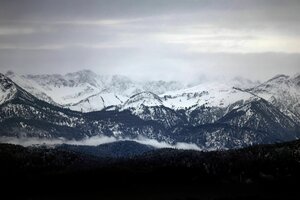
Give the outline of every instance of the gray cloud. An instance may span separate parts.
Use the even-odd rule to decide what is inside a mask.
[[[35,0],[22,1],[0,0],[0,70],[4,72],[9,69],[24,73],[63,73],[88,68],[100,73],[115,73],[127,75],[140,79],[146,78],[153,79],[175,79],[184,80],[204,76],[245,76],[252,79],[264,79],[279,73],[292,74],[298,72],[300,46],[299,27],[300,16],[299,12],[300,2],[295,0],[282,1],[278,0],[193,0],[142,0],[47,0],[43,1]]]
[[[91,137],[81,140],[67,140],[63,138],[58,139],[54,139],[40,138],[35,137],[27,138],[29,137],[24,138],[6,137],[0,137],[0,142],[21,145],[26,147],[34,145],[50,145],[48,146],[65,144],[74,145],[79,145],[96,146],[104,144],[111,143],[118,141],[134,141],[140,143],[140,144],[149,145],[155,148],[169,148],[184,149],[201,150],[196,144],[179,142],[173,145],[169,144],[165,142],[160,142],[154,139],[151,139],[143,137],[138,137],[137,139],[133,139],[119,138],[103,136],[99,135],[100,136],[95,136]]]

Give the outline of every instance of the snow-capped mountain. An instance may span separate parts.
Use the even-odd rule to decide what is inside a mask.
[[[105,75],[99,75],[89,70],[84,70],[64,75],[55,74],[47,75],[19,75],[9,71],[6,75],[27,91],[40,99],[52,104],[59,105],[63,107],[78,111],[86,112],[97,111],[112,106],[121,106],[132,96],[138,93],[145,92],[151,92],[161,97],[163,101],[164,106],[176,110],[194,107],[195,108],[210,104],[209,107],[224,107],[241,97],[241,94],[233,95],[237,92],[231,88],[235,86],[243,88],[248,88],[255,83],[246,79],[236,78],[226,83],[227,84],[217,82],[213,83],[205,83],[189,88],[178,82],[172,81],[168,82],[162,81],[156,81],[136,82],[124,76],[116,75],[111,76]]]
[[[233,109],[243,105],[258,98],[250,93],[246,91],[234,87],[230,84],[226,83],[227,84],[222,83],[214,82],[212,83],[203,83],[199,85],[194,87],[176,91],[169,92],[160,96],[163,101],[164,106],[168,107],[179,112],[184,113],[189,123],[195,126],[208,123],[213,123],[215,122]]]
[[[90,71],[85,70],[74,73],[70,73],[65,75],[54,74],[50,75],[19,75],[9,72],[8,77],[10,78],[22,87],[29,92],[36,95],[37,98],[48,101],[39,94],[44,94],[48,96],[50,100],[49,103],[52,101],[62,106],[67,107],[66,105],[72,106],[73,104],[77,104],[81,101],[90,97],[98,94],[105,89],[104,80],[102,80],[100,76]]]
[[[277,108],[270,103],[263,99],[260,99],[255,101],[250,102],[236,109],[234,109],[219,120],[217,121],[220,123],[227,123],[234,126],[253,129],[268,133],[273,133],[272,137],[276,138],[281,138],[282,134],[291,139],[297,137],[297,133],[300,129],[296,122],[295,122],[289,117],[285,115]]]
[[[139,93],[129,98],[129,100],[124,103],[121,110],[130,110],[134,114],[143,119],[154,119],[167,121],[174,118],[178,123],[178,120],[185,124],[186,119],[180,120],[183,114],[187,120],[194,125],[198,125],[208,123],[212,123],[219,119],[231,110],[240,106],[257,98],[256,96],[246,91],[233,87],[235,85],[239,85],[244,82],[239,79],[226,83],[213,82],[211,83],[205,83],[189,88],[172,91],[159,95],[149,92]],[[172,113],[176,111],[176,118]],[[161,113],[158,118],[157,113]]]
[[[21,86],[24,89],[39,99],[40,99],[55,105],[58,105],[53,99],[44,92],[44,90],[40,85],[33,81],[22,76],[20,76],[11,71],[9,71],[4,75],[6,76],[13,80],[14,80],[14,82]]]
[[[151,92],[142,92],[137,94],[136,94],[131,97],[124,103],[123,108],[124,109],[129,109],[134,108],[132,109],[137,109],[142,106],[150,107],[159,106],[163,106],[163,103],[159,96]]]
[[[173,132],[175,140],[186,142],[193,141],[202,149],[209,150],[223,149],[240,148],[255,144],[269,144],[278,142],[294,140],[300,138],[300,126],[290,118],[284,114],[278,109],[268,102],[262,99],[254,99],[253,101],[234,109],[213,123],[207,123],[195,126],[187,126],[175,127],[176,131]]]
[[[0,73],[1,81],[1,87],[6,89],[1,91],[1,95],[5,101],[1,101],[0,108],[0,128],[2,136],[13,136],[44,137],[48,138],[63,137],[69,138],[71,134],[75,134],[71,137],[76,137],[78,138],[83,137],[83,134],[73,129],[76,125],[83,121],[82,117],[78,113],[58,107],[38,99],[17,85],[12,80],[1,74]]]
[[[119,95],[112,93],[99,93],[92,95],[76,103],[65,104],[64,107],[70,108],[72,110],[84,112],[90,112],[104,109],[105,108],[112,106],[120,105],[124,103],[127,99],[127,97]]]
[[[139,92],[148,91],[158,94],[164,93],[168,91],[181,89],[185,86],[177,82],[153,81],[140,82],[134,81],[125,76],[115,75],[99,75],[89,70],[84,70],[64,75],[55,74],[35,75],[19,75],[10,71],[5,74],[27,91],[37,97],[37,98],[53,104],[59,105],[63,107],[78,111],[87,112],[100,110],[113,105],[120,105],[126,101],[131,96]]]
[[[143,92],[132,96],[124,103],[120,110],[129,110],[132,114],[137,116],[144,120],[151,120],[156,121],[163,125],[167,128],[169,128],[173,126],[185,124],[186,122],[185,118],[182,116],[177,112],[176,111],[165,106],[163,100],[157,95],[153,93],[149,92]]]
[[[137,117],[132,115],[128,112],[107,111],[88,113],[87,114],[66,109],[53,105],[38,99],[20,87],[7,77],[0,73],[0,83],[1,89],[0,94],[1,98],[0,111],[0,136],[13,137],[27,137],[55,139],[60,139],[79,140],[95,136],[105,136],[119,138],[136,138],[141,136],[158,140],[171,141],[168,137],[168,131],[162,126],[154,122],[146,122]]]
[[[160,96],[164,99],[165,105],[172,108],[176,110],[183,109],[194,108],[205,105],[211,107],[222,107],[224,108],[238,101],[246,101],[252,98],[253,96],[252,94],[238,90],[230,84],[216,83],[208,83],[202,84],[189,88],[177,91],[173,91]]]
[[[0,130],[1,136],[50,138],[54,139],[61,138],[79,140],[95,136],[105,136],[122,139],[136,139],[142,137],[153,139],[170,144],[175,144],[179,142],[193,143],[206,150],[244,147],[252,144],[271,143],[296,139],[300,137],[300,124],[298,120],[299,112],[299,75],[291,77],[283,76],[277,76],[257,86],[246,89],[231,82],[217,83],[218,82],[205,83],[189,88],[174,89],[171,82],[160,89],[157,85],[146,87],[155,88],[162,92],[171,88],[175,90],[159,94],[144,90],[146,86],[140,85],[125,77],[117,76],[106,76],[101,78],[97,75],[88,71],[63,76],[57,75],[18,76],[11,72],[7,74],[28,88],[26,90],[5,75],[0,75]],[[84,98],[78,102],[58,106],[55,100],[61,95],[60,99],[67,98],[71,93],[76,100]],[[77,110],[94,111],[91,107],[104,108],[100,111],[84,113],[70,110],[63,107],[71,108]],[[55,96],[51,96],[56,90],[61,91]],[[48,102],[50,97],[55,103]],[[63,96],[63,90],[71,90],[66,92]],[[89,89],[81,91],[82,87]],[[40,94],[45,96],[37,98]]]
[[[294,120],[300,123],[300,83],[299,85],[300,79],[300,75],[298,74],[291,77],[284,75],[278,75],[267,81],[255,87],[248,90],[247,91],[260,97],[266,100],[271,103],[286,115],[290,117]]]
[[[7,79],[4,75],[0,74],[0,104],[2,104],[12,99],[16,94],[17,89],[16,87],[11,80]]]

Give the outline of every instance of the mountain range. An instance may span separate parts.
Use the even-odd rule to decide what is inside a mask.
[[[63,75],[57,74],[31,75],[19,75],[11,71],[6,72],[6,76],[13,80],[17,84],[38,98],[47,102],[50,103],[74,110],[86,112],[101,110],[112,105],[119,105],[125,102],[130,96],[143,91],[148,91],[160,94],[166,93],[166,91],[182,89],[184,86],[178,82],[172,81],[173,82],[157,81],[136,82],[127,77],[119,75],[99,75],[89,70],[80,71]]]
[[[95,136],[104,136],[119,139],[136,139],[145,138],[172,145],[180,143],[196,144],[202,150],[238,148],[255,144],[273,143],[298,139],[300,135],[300,75],[289,76],[279,75],[262,83],[254,82],[242,78],[224,82],[209,82],[190,86],[174,81],[154,81],[136,82],[124,76],[112,75],[114,76],[99,75],[91,71],[84,70],[64,75],[18,75],[10,71],[5,74],[0,74],[0,133],[2,137],[26,137],[54,139],[81,140]]]

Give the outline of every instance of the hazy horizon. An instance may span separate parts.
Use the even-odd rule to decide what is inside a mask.
[[[127,76],[135,80],[175,80],[184,81],[197,80],[204,77],[210,80],[219,77],[233,78],[242,77],[252,80],[264,81],[278,74],[292,75],[299,73],[300,51],[299,23],[300,19],[300,2],[295,0],[282,1],[276,0],[220,0],[189,0],[185,1],[173,0],[146,0],[142,1],[132,0],[117,0],[113,1],[105,0],[50,0],[39,1],[35,0],[21,1],[17,3],[13,1],[0,0],[0,72],[4,73],[9,70],[22,74],[63,74],[88,69],[98,74],[118,74]]]

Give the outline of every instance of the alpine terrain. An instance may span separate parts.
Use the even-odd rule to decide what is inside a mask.
[[[140,82],[134,81],[124,76],[114,75],[100,75],[88,70],[61,75],[57,74],[31,75],[19,75],[11,71],[0,75],[0,132],[2,141],[11,138],[35,138],[51,140],[72,141],[80,141],[98,137],[106,137],[115,140],[133,140],[139,142],[151,141],[167,147],[180,147],[192,145],[202,150],[224,149],[239,148],[255,144],[266,144],[294,140],[300,138],[300,75],[291,76],[279,75],[263,83],[255,82],[240,78],[234,79],[225,83],[211,82],[189,85],[174,81],[150,81]]]

